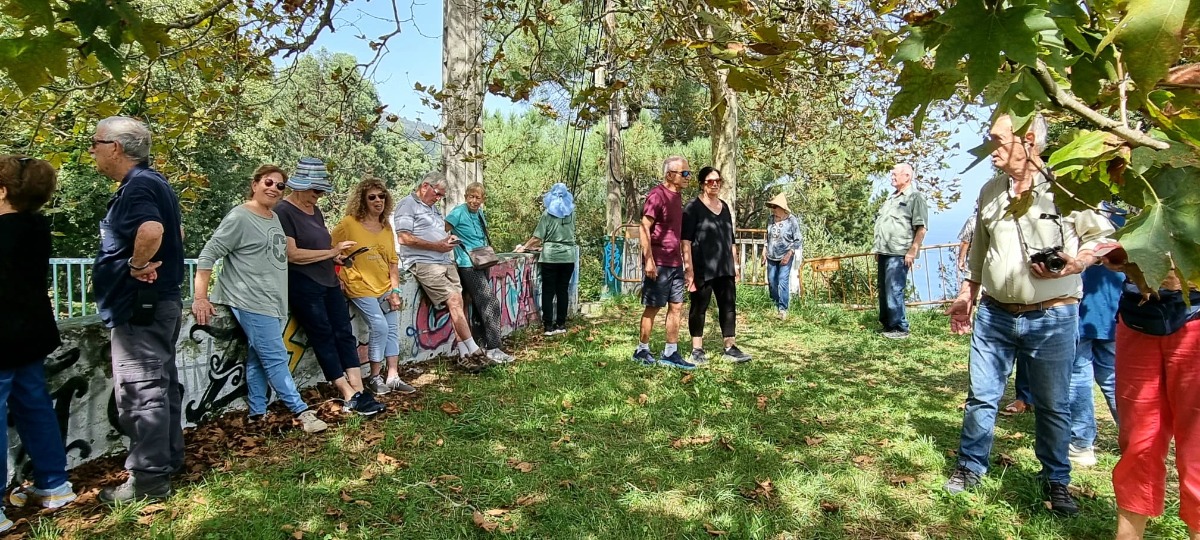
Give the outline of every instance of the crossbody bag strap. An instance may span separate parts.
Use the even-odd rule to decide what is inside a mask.
[[[485,237],[485,241],[489,247],[491,244],[490,237],[484,216],[483,210],[481,209],[478,215],[479,220]]]

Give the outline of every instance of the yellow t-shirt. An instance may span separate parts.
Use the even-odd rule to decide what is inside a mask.
[[[385,224],[379,232],[368,232],[360,222],[351,216],[346,216],[331,232],[333,245],[348,240],[358,242],[355,247],[343,253],[347,254],[364,246],[370,249],[354,257],[352,266],[340,268],[339,278],[344,284],[345,295],[349,298],[379,297],[391,289],[390,266],[398,264],[398,256],[396,251],[393,230],[390,224]]]

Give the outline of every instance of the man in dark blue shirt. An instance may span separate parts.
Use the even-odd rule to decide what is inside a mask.
[[[171,496],[170,475],[183,469],[182,394],[176,363],[176,347],[182,321],[181,284],[183,277],[183,236],[178,198],[164,177],[148,165],[151,137],[146,124],[129,117],[110,117],[98,122],[89,150],[102,174],[121,183],[109,202],[107,214],[100,224],[101,246],[94,265],[93,284],[101,318],[111,330],[113,376],[120,429],[130,437],[129,454],[125,464],[130,474],[127,483],[100,491],[99,498],[106,503],[165,498]]]

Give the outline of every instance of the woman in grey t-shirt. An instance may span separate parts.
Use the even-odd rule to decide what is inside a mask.
[[[192,310],[198,324],[207,325],[215,310],[207,295],[213,268],[218,260],[226,260],[212,298],[218,303],[229,306],[247,336],[249,347],[246,365],[246,377],[250,420],[257,421],[266,414],[268,384],[287,407],[295,414],[305,432],[319,432],[328,428],[302,400],[289,369],[289,358],[282,337],[287,314],[287,246],[280,220],[272,210],[281,199],[286,175],[278,166],[264,165],[257,169],[252,178],[250,199],[227,214],[201,252],[194,281],[194,298]]]

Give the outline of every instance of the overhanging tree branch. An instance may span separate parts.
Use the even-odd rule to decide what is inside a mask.
[[[1140,131],[1127,126],[1118,121],[1106,117],[1091,108],[1061,88],[1053,79],[1047,66],[1041,60],[1034,66],[1027,67],[1035,77],[1054,105],[1077,114],[1105,131],[1115,134],[1134,146],[1144,146],[1160,150],[1165,150],[1170,147],[1166,142],[1155,139]]]
[[[191,28],[197,25],[201,22],[212,17],[229,5],[233,3],[233,0],[221,0],[205,11],[196,14],[164,25],[165,29],[186,29]]]

